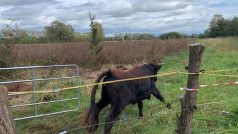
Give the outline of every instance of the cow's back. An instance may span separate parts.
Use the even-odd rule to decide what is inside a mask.
[[[150,89],[152,82],[150,78],[145,78],[147,79],[142,79],[125,81],[116,83],[108,84],[107,89],[111,97],[119,97],[121,96],[117,96],[122,94],[123,97],[128,97],[130,98],[130,102],[134,104],[135,103],[144,99],[149,99],[150,97]],[[111,76],[107,78],[106,82],[107,81],[111,81],[116,80],[133,78],[138,77],[146,76],[150,75],[148,71],[141,67],[136,67],[132,69],[124,71],[122,70],[112,70]]]

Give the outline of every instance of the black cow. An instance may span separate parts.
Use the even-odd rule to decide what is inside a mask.
[[[142,111],[143,105],[142,101],[145,99],[150,99],[151,93],[162,102],[165,103],[165,99],[161,95],[159,91],[156,87],[156,83],[157,79],[156,76],[151,78],[142,79],[126,81],[116,83],[104,84],[102,86],[101,99],[95,104],[95,98],[96,92],[98,85],[93,86],[91,94],[91,102],[90,106],[85,122],[88,126],[89,133],[91,133],[97,129],[98,125],[98,117],[101,110],[109,104],[111,104],[111,108],[110,112],[106,118],[106,122],[104,132],[106,134],[110,133],[113,123],[120,114],[125,107],[129,104],[137,104],[139,109],[139,117],[142,117],[143,115]],[[137,77],[153,75],[156,75],[158,71],[162,66],[154,63],[149,63],[151,64],[146,64],[134,67],[133,69],[127,70],[109,70],[102,73],[100,75],[95,82],[98,83],[103,79],[103,82],[130,78]],[[167,107],[168,108],[172,107],[168,102]]]

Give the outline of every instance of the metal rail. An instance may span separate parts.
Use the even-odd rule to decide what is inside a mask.
[[[20,83],[29,82],[38,81],[42,81],[55,80],[70,79],[78,78],[80,76],[73,76],[69,77],[65,77],[53,78],[44,78],[46,79],[40,78],[32,80],[27,79],[29,80],[22,80],[10,81],[0,82],[0,84],[7,84]]]
[[[37,86],[36,82],[39,81],[56,81],[57,87],[57,89],[55,89],[55,92],[58,93],[58,91],[62,91],[60,89],[59,83],[58,81],[66,79],[75,79],[76,85],[79,86],[79,79],[80,81],[79,73],[79,69],[77,65],[73,64],[69,64],[65,65],[58,65],[38,66],[34,66],[16,67],[0,68],[0,71],[17,70],[31,70],[31,79],[19,80],[4,81],[0,81],[0,85],[13,84],[18,83],[31,82],[32,84],[32,103],[24,104],[12,105],[11,108],[27,107],[32,106],[34,114],[35,115],[31,116],[22,117],[14,119],[15,121],[40,117],[51,115],[53,115],[63,113],[70,112],[74,111],[79,110],[80,106],[80,94],[79,89],[78,87],[76,97],[64,99],[48,101],[44,102],[37,102],[36,96]],[[78,100],[77,105],[75,109],[70,109],[62,111],[55,112],[44,114],[38,114],[39,110],[37,106],[39,105],[52,103],[56,103],[68,101],[72,101],[74,100]],[[73,76],[64,76],[60,77],[60,76],[45,78],[36,78],[36,71],[39,69],[62,68],[60,67],[72,67],[77,70]],[[27,95],[25,94],[11,94],[8,96],[21,95]]]
[[[78,98],[71,98],[69,99],[65,99],[50,101],[44,102],[32,103],[26,104],[14,105],[10,107],[12,108],[16,108],[21,107],[32,106],[36,104],[36,105],[45,104],[54,103],[58,102],[62,102],[74,100],[78,100]]]
[[[68,110],[57,112],[46,114],[44,114],[33,116],[24,117],[18,118],[13,119],[16,121],[22,120],[35,118],[39,117],[43,117],[46,116],[59,114],[71,112],[78,111],[78,108],[70,110]]]
[[[68,64],[64,65],[54,65],[40,66],[31,66],[17,67],[12,67],[4,68],[0,68],[0,72],[2,70],[14,70],[25,69],[29,69],[36,68],[34,69],[41,68],[45,68],[60,67],[74,67],[78,68],[79,67],[75,64]]]

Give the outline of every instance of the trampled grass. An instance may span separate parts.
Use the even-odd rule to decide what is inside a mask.
[[[159,77],[157,85],[167,101],[172,103],[174,109],[170,110],[166,109],[165,106],[154,97],[149,100],[144,100],[144,110],[143,108],[144,117],[140,119],[125,120],[128,119],[138,117],[138,109],[136,105],[130,105],[124,110],[119,118],[126,121],[118,121],[113,127],[113,133],[118,134],[171,134],[175,133],[176,125],[176,114],[179,114],[180,108],[179,96],[184,94],[184,92],[179,90],[180,87],[186,87],[187,75],[183,74],[178,74],[169,76]],[[197,99],[198,109],[194,114],[193,123],[193,133],[223,133],[236,134],[238,131],[238,85],[221,85],[219,86],[211,86],[200,88]],[[89,104],[89,99],[88,88],[82,88],[80,91],[80,111],[63,114],[21,121],[17,121],[17,128],[19,133],[26,134],[33,134],[58,133],[66,130],[70,134],[81,134],[85,133],[85,129],[80,129],[84,113],[87,109]],[[207,39],[197,41],[202,43],[206,46],[201,69],[204,69],[207,73],[209,70],[232,69],[237,68],[237,70],[235,70],[224,72],[217,72],[216,74],[237,75],[238,77],[238,38],[225,38],[223,39]],[[188,61],[188,50],[172,56],[165,57],[163,61],[166,63],[159,72],[160,73],[176,71],[185,71],[184,68]],[[221,83],[234,81],[238,81],[238,78],[230,77],[213,76],[202,74],[200,80],[200,84],[208,84]],[[58,110],[67,105],[71,108],[77,105],[73,102],[69,104],[61,104],[64,106],[57,106],[51,105],[41,108],[43,112]],[[109,110],[106,107],[100,115],[100,122],[104,122],[106,114]],[[69,90],[64,92],[63,95],[65,97],[74,95],[77,92]],[[100,125],[98,130],[94,133],[103,133],[104,125]],[[100,90],[98,90],[98,98],[100,95]],[[18,112],[15,115],[22,113]]]

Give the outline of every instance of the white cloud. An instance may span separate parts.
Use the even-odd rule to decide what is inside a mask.
[[[199,33],[204,31],[208,26],[210,19],[214,14],[218,13],[230,18],[238,15],[235,11],[238,7],[238,2],[234,0],[229,1],[223,0],[210,1],[206,0],[133,0],[113,0],[115,1],[107,0],[43,0],[39,1],[33,0],[0,0],[0,19],[1,21],[0,26],[4,24],[7,19],[11,18],[18,21],[20,27],[39,30],[44,28],[44,26],[48,25],[55,20],[59,20],[72,25],[78,31],[84,32],[89,30],[89,22],[88,15],[89,11],[96,15],[96,19],[101,22],[105,30],[106,34],[110,35],[116,32],[146,32],[161,33],[173,31],[188,33]]]
[[[137,10],[137,11],[146,12],[157,12],[171,10],[178,9],[182,9],[187,7],[188,5],[189,7],[190,2],[182,0],[178,1],[179,0],[169,0],[165,1],[161,0],[160,1],[156,0],[130,0],[133,2],[131,2],[133,6],[133,8]]]
[[[29,5],[41,3],[54,3],[57,1],[53,0],[1,0],[0,3],[0,7],[3,6],[8,6],[13,5],[11,6],[22,5]]]

